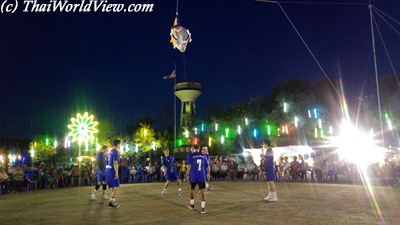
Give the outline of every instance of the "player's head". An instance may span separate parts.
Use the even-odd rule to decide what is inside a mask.
[[[202,147],[202,151],[201,149],[202,154],[207,154],[208,152],[208,148],[206,147]]]
[[[117,148],[118,147],[119,149],[121,142],[120,140],[114,140],[113,142],[113,146]]]
[[[194,145],[193,148],[193,152],[198,152],[200,148],[200,146],[198,145]]]
[[[108,151],[108,146],[104,145],[104,147],[103,145],[101,151],[105,153]]]
[[[267,138],[265,140],[264,138],[263,145],[264,143],[267,147],[271,147],[271,140]]]
[[[169,156],[169,149],[164,149],[163,151],[165,156]]]

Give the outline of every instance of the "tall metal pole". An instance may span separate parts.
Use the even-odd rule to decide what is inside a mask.
[[[173,144],[174,148],[173,151],[175,151],[176,147],[176,97],[174,93],[174,146]],[[174,91],[175,93],[176,81],[176,77],[178,76],[175,76],[174,81]],[[175,64],[175,75],[176,73],[176,62]]]
[[[378,103],[379,117],[381,132],[382,145],[384,148],[384,140],[383,127],[381,111],[380,96],[379,82],[378,77],[377,64],[376,53],[375,42],[374,33],[373,22],[372,7],[371,0],[369,0],[370,21],[371,27],[372,45],[373,49],[374,63],[375,76],[376,80],[377,94]]]

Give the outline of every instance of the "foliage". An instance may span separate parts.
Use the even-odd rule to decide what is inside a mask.
[[[52,139],[48,137],[48,142],[49,144],[46,145],[46,139],[47,137],[43,135],[37,135],[29,145],[30,150],[29,151],[32,156],[32,148],[34,152],[34,154],[33,161],[36,163],[40,162],[44,162],[49,163],[53,158],[56,152],[55,153],[55,148],[50,143],[52,143]]]

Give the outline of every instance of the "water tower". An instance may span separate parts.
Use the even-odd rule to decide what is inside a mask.
[[[175,84],[174,87],[174,93],[181,101],[181,111],[180,124],[182,127],[183,119],[186,115],[195,115],[196,113],[195,100],[199,97],[202,92],[202,86],[200,83],[191,81],[183,81],[185,82],[180,82]]]

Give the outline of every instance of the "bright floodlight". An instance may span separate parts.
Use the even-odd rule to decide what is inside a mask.
[[[79,145],[83,142],[87,143],[89,141],[94,139],[94,133],[98,133],[98,131],[95,127],[98,125],[98,121],[93,121],[94,117],[92,114],[90,117],[86,111],[83,116],[79,113],[78,113],[76,118],[71,118],[71,120],[72,124],[68,125],[68,128],[71,130],[68,135],[72,137],[72,141],[74,141],[78,140]]]
[[[354,127],[349,123],[344,123],[341,127],[341,132],[339,136],[331,138],[333,145],[338,147],[337,149],[339,156],[347,160],[349,160],[359,165],[365,166],[369,163],[383,161],[385,153],[383,148],[376,145],[377,141],[373,140],[368,134],[365,134]]]

